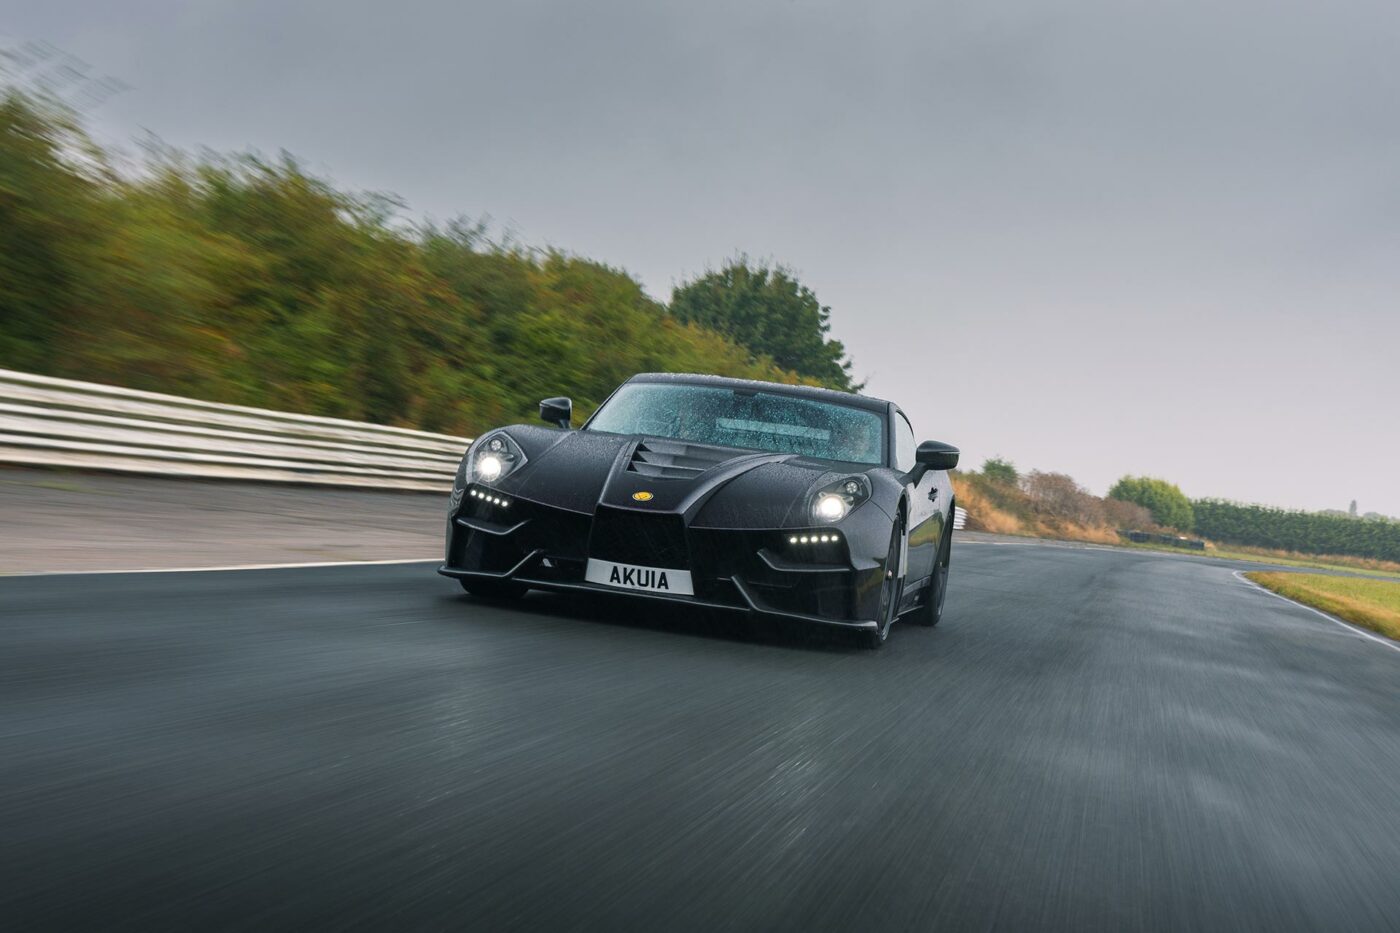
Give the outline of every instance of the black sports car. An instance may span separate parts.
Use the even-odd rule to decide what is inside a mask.
[[[932,440],[917,445],[907,417],[893,403],[831,390],[696,375],[642,374],[621,385],[579,430],[570,429],[572,406],[567,397],[544,400],[539,414],[551,426],[515,425],[490,431],[473,441],[458,469],[448,511],[445,575],[457,578],[468,592],[486,598],[518,597],[528,589],[608,592],[851,628],[872,648],[881,645],[899,616],[931,627],[940,620],[947,586],[954,501],[946,471],[958,463],[958,449]]]

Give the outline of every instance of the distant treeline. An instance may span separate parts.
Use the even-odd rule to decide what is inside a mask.
[[[1400,562],[1400,522],[1377,520],[1360,520],[1350,517],[1281,509],[1207,499],[1193,501],[1196,533],[1216,541],[1306,553],[1344,555]]]
[[[1215,499],[1189,500],[1174,483],[1151,477],[1122,477],[1104,498],[1093,496],[1067,475],[1034,471],[1022,474],[1011,462],[995,456],[983,462],[981,473],[963,468],[953,476],[958,503],[969,511],[969,527],[975,530],[1116,543],[1123,532],[1165,533],[1172,536],[1193,534],[1220,543],[1307,554],[1326,555],[1400,563],[1400,521],[1362,520],[1343,514],[1314,513],[1240,504]]]
[[[463,433],[531,415],[540,397],[570,393],[585,413],[626,377],[641,370],[704,371],[752,378],[849,386],[849,363],[840,344],[826,339],[827,309],[783,270],[751,278],[750,299],[722,304],[761,312],[776,286],[784,303],[773,312],[784,328],[805,328],[810,359],[787,359],[781,367],[755,339],[752,320],[700,319],[695,309],[716,305],[714,272],[694,283],[684,314],[673,314],[622,270],[557,251],[534,250],[492,239],[483,226],[464,222],[418,226],[399,220],[392,199],[346,193],[307,173],[292,159],[152,152],[141,167],[120,172],[60,109],[20,94],[0,92],[0,367],[271,408]]]

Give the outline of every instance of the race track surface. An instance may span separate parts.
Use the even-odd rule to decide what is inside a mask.
[[[869,652],[788,629],[749,634],[748,623],[536,594],[509,608],[474,601],[424,565],[203,573],[0,579],[0,919],[5,929],[409,928],[1135,930],[1392,930],[1400,928],[1400,653],[1241,583],[1225,566],[1149,553],[986,542],[958,546],[945,623],[934,631],[897,625],[885,650]]]
[[[0,574],[47,572],[65,569],[112,571],[157,568],[224,567],[233,565],[428,558],[442,551],[446,494],[318,487],[17,468],[0,465]]]

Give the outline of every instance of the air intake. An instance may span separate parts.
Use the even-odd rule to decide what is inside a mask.
[[[681,441],[649,440],[638,445],[628,466],[628,470],[651,478],[668,479],[687,479],[692,478],[735,456],[734,452],[690,444]]]

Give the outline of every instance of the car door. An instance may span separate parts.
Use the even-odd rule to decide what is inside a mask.
[[[905,595],[916,593],[931,574],[942,532],[942,485],[935,471],[925,471],[916,483],[905,483],[909,506]],[[896,409],[894,415],[894,457],[896,469],[907,475],[915,467],[917,445],[912,427],[902,412]]]

